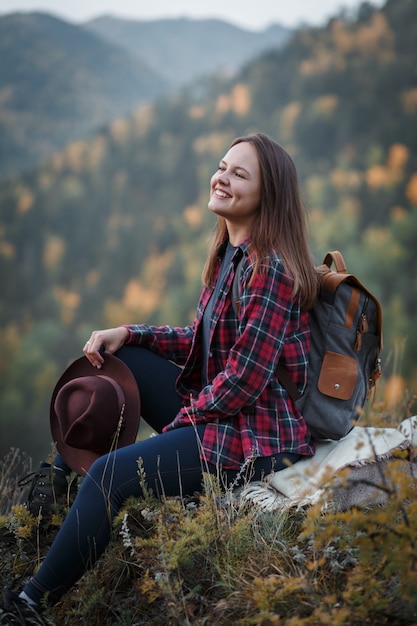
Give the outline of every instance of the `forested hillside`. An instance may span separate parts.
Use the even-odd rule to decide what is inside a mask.
[[[39,160],[62,148],[71,140],[88,135],[93,130],[117,117],[130,113],[137,105],[161,93],[167,86],[163,78],[150,69],[144,60],[131,57],[127,52],[81,28],[44,13],[16,13],[0,17],[0,179],[33,166]]]
[[[287,148],[297,163],[311,222],[311,234],[317,263],[328,249],[341,248],[349,267],[381,300],[384,313],[385,345],[383,362],[386,387],[407,396],[407,390],[417,392],[417,337],[413,328],[417,303],[417,83],[414,34],[417,30],[417,4],[412,0],[389,0],[380,12],[364,4],[355,20],[334,19],[323,28],[298,31],[286,47],[252,61],[231,81],[216,77],[206,83],[202,98],[192,88],[171,99],[144,105],[128,118],[117,120],[89,140],[72,143],[36,171],[0,186],[0,329],[0,438],[3,451],[13,444],[39,456],[49,450],[49,397],[56,379],[69,360],[76,358],[92,328],[138,321],[184,324],[192,319],[200,287],[200,275],[212,220],[207,208],[209,178],[233,136],[256,129],[271,134]]]

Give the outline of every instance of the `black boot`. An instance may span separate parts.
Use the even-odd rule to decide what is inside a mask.
[[[19,598],[18,594],[6,588],[3,592],[3,600],[0,605],[0,625],[11,626],[46,626],[47,622],[42,619],[39,607],[31,606],[24,600]]]
[[[31,514],[35,516],[41,514],[43,518],[47,518],[51,516],[52,509],[53,505],[58,505],[70,507],[76,497],[78,489],[77,482],[77,477],[73,478],[63,470],[47,463],[41,462],[39,469],[35,472],[31,473],[19,480],[18,486],[22,487],[31,483],[28,495],[24,504]]]

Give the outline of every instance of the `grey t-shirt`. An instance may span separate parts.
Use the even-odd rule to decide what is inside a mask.
[[[209,353],[209,348],[210,326],[214,305],[218,297],[226,275],[229,269],[231,261],[237,248],[228,242],[222,261],[219,275],[212,294],[204,312],[202,323],[202,363],[201,378],[203,387],[207,385],[207,364]]]

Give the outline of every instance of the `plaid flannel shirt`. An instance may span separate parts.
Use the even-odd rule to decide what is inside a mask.
[[[127,343],[142,345],[164,357],[184,366],[177,380],[177,390],[183,399],[183,407],[164,431],[192,424],[207,424],[202,444],[202,460],[231,469],[239,469],[245,461],[256,456],[269,457],[284,451],[309,456],[314,455],[314,445],[301,414],[277,379],[275,370],[278,360],[284,365],[298,388],[302,391],[306,383],[310,338],[308,314],[300,310],[299,301],[292,296],[293,279],[285,272],[280,256],[276,254],[264,261],[263,271],[257,273],[249,287],[253,267],[246,253],[249,243],[248,239],[235,254],[214,308],[210,326],[210,344],[207,371],[208,386],[201,388],[201,329],[203,312],[210,298],[213,288],[203,288],[194,325],[181,328],[168,326],[130,325]],[[242,251],[245,255],[241,275],[239,320],[236,320],[231,298],[235,267]],[[222,251],[220,251],[218,273],[220,269]]]

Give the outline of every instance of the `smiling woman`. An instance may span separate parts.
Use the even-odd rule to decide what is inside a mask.
[[[27,623],[46,601],[53,604],[93,565],[111,540],[112,520],[128,497],[143,497],[142,484],[157,497],[188,495],[201,489],[204,472],[211,472],[226,487],[258,479],[314,454],[315,447],[302,415],[276,376],[278,361],[286,367],[295,385],[303,392],[306,381],[310,342],[308,306],[315,300],[316,275],[306,238],[305,213],[301,203],[295,166],[287,152],[272,138],[260,133],[235,139],[211,179],[209,208],[217,217],[217,226],[204,271],[204,283],[193,326],[180,327],[133,324],[92,332],[83,349],[85,356],[70,366],[58,382],[51,401],[51,424],[58,452],[53,467],[35,475],[27,507],[33,512],[37,502],[46,510],[55,489],[54,474],[64,477],[72,471],[85,476],[81,488],[41,567],[20,593],[7,590],[3,603],[14,624]],[[139,412],[158,435],[139,442],[134,441],[139,416]],[[243,270],[239,273],[241,301],[238,318],[232,300],[234,275],[239,261]],[[142,461],[144,483],[137,479],[138,458]]]
[[[250,142],[241,142],[231,147],[220,163],[218,170],[212,177],[210,198],[208,206],[212,212],[225,218],[230,242],[233,246],[237,246],[249,236],[252,223],[260,207],[261,191],[260,165],[255,147]]]
[[[236,246],[250,235],[251,241],[251,255],[255,261],[255,271],[259,270],[261,259],[269,256],[279,243],[279,251],[288,271],[290,269],[294,283],[294,293],[298,291],[304,308],[310,308],[316,296],[317,282],[315,273],[311,267],[311,257],[306,237],[305,216],[300,197],[296,167],[288,153],[278,144],[260,133],[236,139],[232,144],[230,149],[220,163],[218,170],[211,179],[209,208],[218,215],[217,230],[212,249],[204,270],[204,283],[210,285],[216,263],[217,248],[226,237]]]

